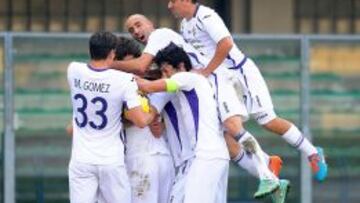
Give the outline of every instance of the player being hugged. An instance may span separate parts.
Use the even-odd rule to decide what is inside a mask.
[[[175,174],[174,165],[165,139],[161,134],[163,133],[153,133],[149,126],[141,128],[129,122],[124,129],[125,146],[126,146],[125,160],[126,166],[130,181],[132,193],[131,198],[131,203],[167,203],[169,199],[170,191]],[[116,60],[129,60],[141,56],[141,51],[137,43],[133,40],[123,37],[119,37],[116,52]],[[144,111],[146,112],[150,111],[150,104],[145,94],[139,96]],[[156,118],[151,125],[152,126],[161,125]]]
[[[195,155],[186,175],[184,183],[184,193],[179,193],[172,197],[171,202],[183,202],[187,203],[202,202],[209,202],[226,203],[226,197],[229,161],[229,156],[225,140],[222,134],[218,117],[216,101],[210,84],[206,78],[199,74],[188,72],[192,67],[189,57],[183,49],[173,44],[171,44],[156,54],[155,62],[159,65],[166,79],[162,79],[154,81],[138,80],[138,84],[140,89],[145,92],[169,92],[174,94],[174,101],[180,105],[180,114],[179,118],[183,119],[185,129],[187,130],[186,139],[190,140],[191,147],[194,149]]]

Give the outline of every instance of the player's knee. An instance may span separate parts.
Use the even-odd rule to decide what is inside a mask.
[[[279,135],[282,135],[291,127],[292,123],[286,120],[279,117],[275,117],[275,118],[264,124],[262,126],[266,129]]]

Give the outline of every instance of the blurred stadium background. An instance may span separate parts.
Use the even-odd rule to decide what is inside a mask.
[[[252,122],[245,124],[250,131],[257,135],[266,151],[282,155],[285,161],[282,176],[292,180],[292,188],[288,202],[341,203],[360,202],[360,100],[360,0],[200,0],[200,2],[215,8],[221,15],[235,36],[235,40],[242,50],[257,62],[269,86],[278,114],[292,120],[311,134],[315,143],[325,148],[330,169],[328,179],[323,183],[310,182],[307,171],[301,171],[301,158],[297,151],[293,149],[280,139],[267,133]],[[2,202],[68,202],[67,166],[70,155],[71,139],[65,135],[64,128],[71,118],[71,108],[66,80],[66,66],[72,60],[88,61],[87,42],[89,33],[103,29],[119,33],[123,33],[123,22],[127,15],[134,13],[143,13],[147,15],[159,25],[177,29],[177,21],[168,13],[166,0],[0,0],[0,131],[2,136],[1,143],[1,187],[0,194]],[[228,202],[255,202],[251,196],[257,185],[256,180],[240,169],[232,167],[230,172]]]

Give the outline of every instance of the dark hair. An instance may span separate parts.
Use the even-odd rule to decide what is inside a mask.
[[[162,78],[162,73],[160,69],[158,68],[153,69],[147,70],[144,76],[145,79],[150,80],[156,80]]]
[[[115,59],[118,60],[123,60],[127,55],[131,55],[135,57],[140,57],[141,53],[141,50],[139,46],[136,41],[129,38],[123,37],[118,37],[117,45],[116,48],[115,52],[116,54]]]
[[[192,0],[192,3],[195,3],[193,4],[197,3],[197,0]]]
[[[185,51],[184,52],[183,48],[179,47],[173,43],[170,43],[168,46],[158,52],[155,57],[154,62],[160,67],[162,63],[167,63],[173,66],[174,69],[179,69],[179,65],[183,62],[186,70],[187,71],[188,71],[192,69],[191,61],[190,61],[189,57]]]
[[[115,35],[109,32],[103,31],[99,32],[97,32],[93,34],[90,38],[89,42],[89,46],[90,58],[94,60],[98,60],[105,59],[107,58],[110,52],[116,48],[116,45],[117,39]]]

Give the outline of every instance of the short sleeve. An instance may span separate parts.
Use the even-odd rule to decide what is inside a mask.
[[[196,81],[196,76],[199,76],[195,73],[187,72],[181,72],[173,75],[170,79],[176,82],[177,85],[179,90],[183,90],[187,91],[192,89],[195,87]]]
[[[141,105],[140,101],[138,97],[138,87],[135,81],[135,79],[133,76],[128,82],[126,85],[126,87],[124,89],[123,99],[126,103],[128,109],[130,109]]]
[[[142,52],[147,53],[153,56],[157,56],[156,55],[160,50],[164,48],[168,45],[170,44],[169,37],[167,37],[164,35],[163,30],[155,30],[154,33],[153,31],[149,37],[147,44]]]
[[[162,112],[162,111],[168,102],[173,98],[174,94],[173,94],[162,92],[158,93],[154,93],[150,95],[149,96],[150,102],[153,107],[158,111],[158,113]]]
[[[223,39],[227,37],[231,36],[230,32],[221,18],[216,12],[208,12],[207,14],[198,17],[200,22],[203,24],[203,28],[210,36],[213,40],[217,43]]]

